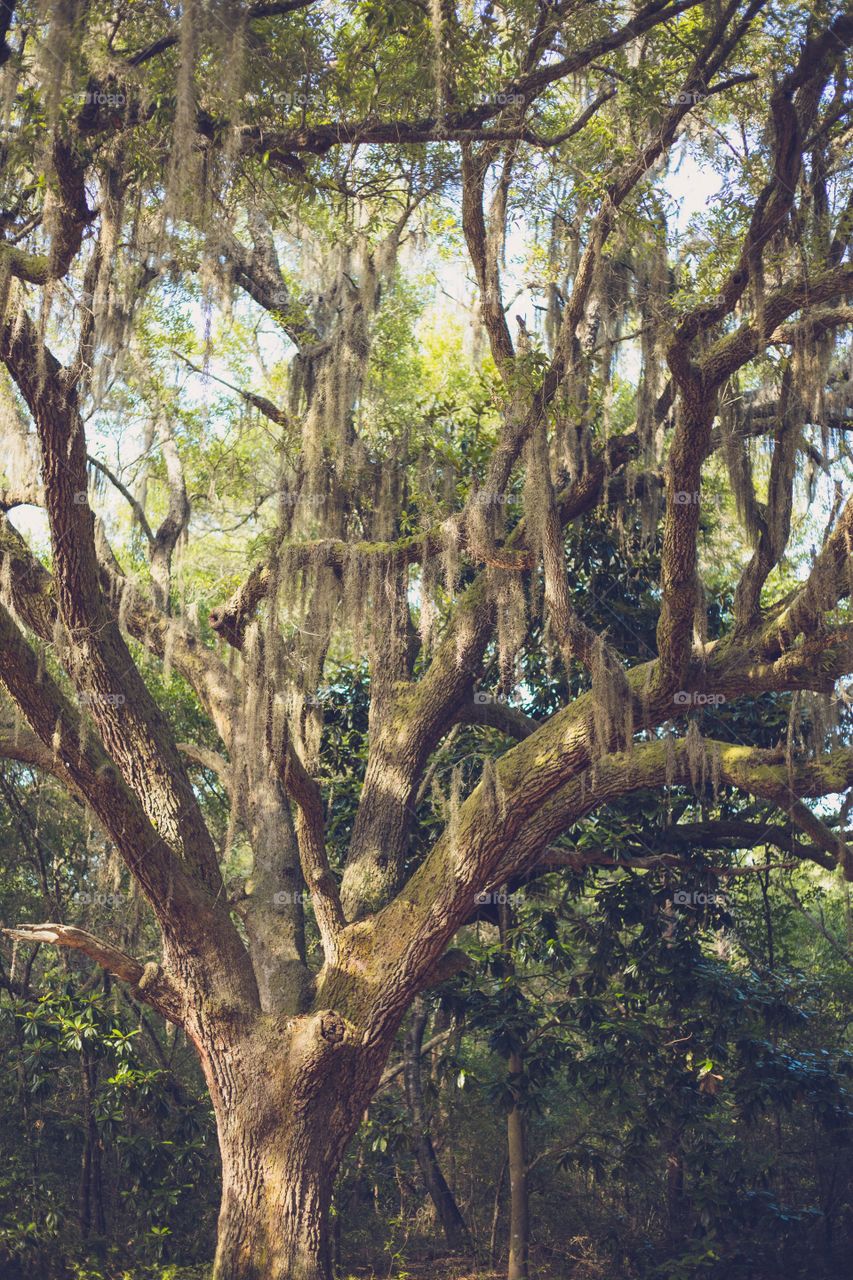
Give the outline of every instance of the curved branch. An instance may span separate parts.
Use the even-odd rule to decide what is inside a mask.
[[[813,813],[805,820],[800,801],[842,791],[853,785],[853,747],[833,752],[820,759],[787,763],[781,753],[705,741],[698,753],[695,741],[655,741],[634,745],[630,752],[617,752],[596,762],[594,770],[566,769],[567,780],[550,789],[547,774],[558,774],[570,751],[554,754],[559,737],[566,741],[567,720],[558,715],[525,741],[497,761],[492,777],[481,782],[463,803],[454,822],[395,899],[373,920],[372,937],[382,954],[382,976],[373,1011],[377,1029],[400,1016],[400,1007],[474,908],[477,893],[530,868],[548,842],[600,806],[638,790],[676,783],[706,789],[719,782],[773,800],[822,847],[827,842]],[[848,878],[853,879],[853,852],[832,833],[832,847]]]
[[[504,702],[489,695],[475,696],[474,700],[462,704],[454,717],[454,723],[477,725],[494,728],[508,736],[520,741],[527,737],[539,727],[538,721]]]
[[[24,924],[1,930],[8,936],[16,940],[34,944],[49,944],[79,950],[107,971],[132,987],[134,995],[180,1026],[183,1016],[183,1001],[179,992],[157,963],[144,964],[107,942],[80,928],[58,923]]]
[[[170,836],[186,862],[213,893],[222,892],[222,880],[215,849],[168,724],[133,661],[119,627],[108,606],[101,588],[92,514],[87,501],[86,440],[73,379],[46,347],[24,308],[8,319],[0,327],[0,354],[25,399],[36,424],[42,453],[46,503],[54,561],[56,602],[77,659],[68,669],[79,693],[87,697],[91,715],[127,781],[136,792],[154,824]]]
[[[100,472],[126,500],[130,506],[149,545],[154,543],[154,534],[151,529],[142,506],[132,493],[114,473],[101,461],[91,454],[87,453],[87,463]]]
[[[772,610],[762,629],[758,643],[759,652],[766,658],[776,658],[791,647],[800,635],[808,634],[821,626],[824,615],[853,590],[853,495],[846,502],[836,526],[816,558],[805,585],[791,597]]]
[[[224,964],[231,965],[234,997],[252,1007],[257,1005],[257,989],[249,958],[224,904],[210,896],[187,864],[173,850],[99,742],[82,728],[80,716],[39,661],[5,608],[0,604],[0,680],[21,709],[33,731],[54,755],[53,772],[85,797],[148,900],[172,954],[181,956],[188,974],[195,969],[208,975]]]
[[[279,3],[257,3],[250,6],[246,14],[246,21],[256,21],[286,14],[308,8],[318,3],[318,0],[279,0]],[[179,32],[171,32],[133,54],[127,55],[127,65],[132,68],[138,67],[174,47],[178,44],[180,37]]]

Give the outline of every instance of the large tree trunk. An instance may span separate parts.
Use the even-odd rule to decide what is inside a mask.
[[[323,1118],[318,1114],[310,1124],[305,1116],[293,1125],[284,1102],[280,1126],[264,1133],[257,1132],[249,1117],[234,1118],[221,1145],[223,1184],[214,1275],[215,1280],[332,1280],[329,1210],[335,1168],[329,1163],[323,1131]]]
[[[381,1073],[386,1053],[374,1047],[367,1058],[350,1037],[350,1029],[338,1014],[325,1011],[297,1018],[262,1018],[246,1033],[235,1035],[227,1023],[208,1029],[200,1054],[216,1112],[222,1168],[222,1192],[213,1280],[332,1280],[332,1255],[329,1214],[333,1185],[343,1155]]]

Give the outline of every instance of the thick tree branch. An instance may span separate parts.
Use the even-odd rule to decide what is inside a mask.
[[[47,510],[54,558],[56,601],[71,646],[69,672],[81,695],[85,695],[94,721],[130,786],[135,789],[153,822],[174,840],[185,861],[215,893],[223,888],[216,853],[167,722],[137,670],[101,590],[92,515],[87,502],[86,442],[73,384],[50,352],[42,346],[32,323],[23,308],[14,319],[7,319],[0,330],[0,354],[25,397],[36,424],[41,445]]]
[[[48,176],[48,188],[54,202],[50,218],[50,244],[48,252],[40,254],[29,253],[15,246],[0,242],[0,262],[11,277],[31,284],[44,285],[65,276],[81,246],[84,232],[94,217],[87,204],[85,186],[85,169],[72,141],[62,139],[57,136],[54,140],[52,151],[52,172]]]
[[[80,713],[73,707],[43,667],[4,607],[0,604],[0,680],[21,710],[33,731],[54,756],[53,772],[72,790],[84,796],[148,899],[170,949],[195,951],[197,958],[215,968],[227,956],[233,966],[235,985],[246,982],[247,955],[226,913],[195,881],[147,817],[142,806],[96,739],[83,732]],[[246,1000],[257,1000],[253,977],[242,989]]]
[[[595,809],[639,789],[678,783],[706,789],[715,781],[770,799],[799,824],[804,823],[799,801],[845,790],[853,784],[853,749],[839,750],[821,758],[788,765],[780,754],[706,740],[699,752],[685,741],[637,743],[629,753],[611,754],[596,762],[594,770],[566,769],[567,781],[550,787],[548,777],[558,778],[573,741],[565,733],[575,715],[561,713],[496,763],[494,778],[481,783],[462,805],[451,831],[447,830],[398,896],[375,918],[372,940],[384,952],[383,972],[389,976],[375,996],[376,1022],[399,1016],[396,1006],[423,970],[432,965],[451,937],[470,914],[478,891],[503,883],[534,861],[545,844]],[[853,877],[853,861],[834,836],[833,852],[840,856],[847,875]],[[818,845],[826,844],[814,821],[808,823],[809,833]]]
[[[243,150],[263,154],[270,164],[280,165],[288,172],[298,166],[298,156],[303,153],[322,155],[339,145],[409,145],[433,141],[464,140],[476,141],[490,135],[484,126],[505,111],[507,101],[530,100],[553,84],[590,66],[599,59],[635,40],[649,30],[695,7],[701,0],[652,0],[639,9],[631,20],[599,37],[563,58],[548,61],[505,85],[495,97],[463,110],[447,112],[442,119],[432,116],[411,120],[374,121],[340,121],[281,130],[271,130],[252,125],[239,128],[238,135]],[[207,137],[223,136],[223,122],[200,117],[197,128]],[[507,130],[499,130],[500,140],[505,138]]]
[[[853,590],[853,495],[847,501],[833,531],[816,558],[805,585],[790,598],[774,609],[762,628],[757,649],[763,657],[774,659],[790,648],[800,635],[808,635],[821,628],[824,615]]]
[[[519,740],[527,737],[538,728],[539,722],[503,701],[488,695],[475,696],[473,700],[462,705],[454,717],[454,722],[461,724],[479,725],[496,729],[510,737]]]
[[[169,1020],[181,1025],[183,1016],[183,1000],[180,993],[157,963],[144,964],[109,943],[82,929],[59,923],[24,924],[2,930],[10,938],[33,944],[48,944],[79,950],[103,968],[130,986],[135,996],[151,1006]]]

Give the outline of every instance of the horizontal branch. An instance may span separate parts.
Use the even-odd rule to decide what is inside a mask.
[[[226,758],[217,752],[194,743],[184,742],[177,742],[177,749],[190,761],[215,774],[226,790],[230,790],[233,782],[231,766]]]
[[[605,756],[585,771],[569,763],[577,748],[569,734],[578,728],[576,706],[559,714],[497,761],[492,774],[478,785],[459,808],[456,818],[395,899],[373,919],[372,939],[383,953],[381,989],[373,1006],[377,1027],[399,1017],[399,1002],[435,962],[455,932],[473,912],[478,894],[534,867],[543,847],[596,809],[639,790],[678,784],[693,788],[703,794],[722,784],[771,800],[797,824],[806,826],[799,808],[801,800],[842,792],[853,786],[853,748],[845,748],[816,759],[787,762],[783,753],[736,746],[712,740],[654,740]],[[834,850],[847,878],[853,879],[853,855],[835,836]],[[808,823],[810,836],[819,845],[824,842],[814,822]]]
[[[709,390],[716,387],[762,351],[772,342],[773,335],[794,312],[807,309],[801,323],[808,323],[808,309],[839,298],[853,289],[853,263],[844,263],[813,276],[785,283],[765,298],[760,320],[748,320],[733,332],[720,338],[700,360],[698,366],[705,388]]]
[[[550,86],[574,74],[634,40],[650,29],[697,6],[702,0],[650,0],[629,21],[562,58],[548,62],[504,85],[493,97],[461,111],[450,111],[441,119],[433,115],[416,119],[340,121],[273,131],[256,125],[245,125],[236,132],[244,150],[252,150],[267,157],[267,162],[293,168],[301,153],[322,155],[339,145],[401,145],[458,140],[474,141],[494,135],[494,140],[509,140],[518,137],[518,130],[486,129],[488,122],[502,115],[508,102],[530,101]],[[201,117],[198,124],[199,131],[208,137],[222,136],[224,122]],[[557,145],[559,135],[547,145]],[[530,135],[534,143],[540,141],[536,135]]]
[[[435,1034],[428,1040],[422,1043],[420,1051],[421,1057],[445,1042],[454,1034],[455,1028],[451,1027]],[[381,1077],[376,1093],[387,1087],[404,1072],[406,1065],[404,1060],[387,1068]]]
[[[153,1007],[165,1017],[176,1023],[181,1023],[183,1002],[179,993],[157,963],[144,964],[113,945],[80,928],[58,923],[24,924],[1,930],[8,936],[16,940],[34,944],[49,944],[79,950],[107,971],[132,987],[136,996]]]

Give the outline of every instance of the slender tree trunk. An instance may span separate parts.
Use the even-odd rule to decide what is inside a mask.
[[[497,1256],[497,1235],[500,1219],[501,1201],[507,1169],[507,1160],[505,1159],[502,1165],[495,1193],[492,1217],[489,1248],[489,1266],[494,1268]]]
[[[510,1257],[507,1264],[507,1280],[528,1280],[528,1264],[530,1249],[530,1202],[528,1188],[528,1141],[524,1103],[517,1096],[506,1118],[507,1167],[510,1172]],[[515,962],[512,953],[512,909],[507,894],[498,909],[498,926],[507,973],[515,973]],[[524,1067],[524,1046],[520,1046],[508,1056],[507,1067],[511,1077],[519,1081]]]
[[[667,1223],[670,1239],[675,1240],[684,1235],[683,1211],[684,1205],[684,1167],[681,1143],[681,1129],[677,1127],[671,1131],[666,1159],[667,1205]]]
[[[428,1193],[434,1205],[449,1248],[453,1253],[471,1253],[471,1242],[466,1224],[439,1164],[433,1144],[424,1103],[421,1068],[421,1052],[428,1014],[423,1000],[419,998],[415,1003],[407,1041],[404,1076],[406,1098],[412,1129],[414,1152]]]
[[[528,1274],[529,1240],[529,1208],[526,1122],[523,1106],[516,1102],[508,1113],[507,1128],[508,1161],[510,1185],[510,1220],[508,1280],[527,1280]],[[515,1076],[520,1075],[523,1065],[521,1054],[514,1053],[509,1056],[509,1072]]]
[[[87,1051],[85,1047],[80,1050],[79,1061],[80,1070],[83,1132],[83,1147],[81,1159],[79,1190],[79,1227],[82,1240],[88,1239],[92,1229],[92,1190],[93,1156],[97,1138],[91,1087],[91,1079]]]
[[[509,1237],[508,1280],[527,1280],[528,1274],[530,1225],[526,1118],[524,1102],[517,1094],[507,1117],[507,1159],[510,1187],[510,1228]],[[508,971],[514,972],[512,941],[513,915],[507,893],[504,902],[499,905],[499,931]],[[508,1069],[511,1077],[520,1082],[523,1070],[523,1045],[509,1054]]]

